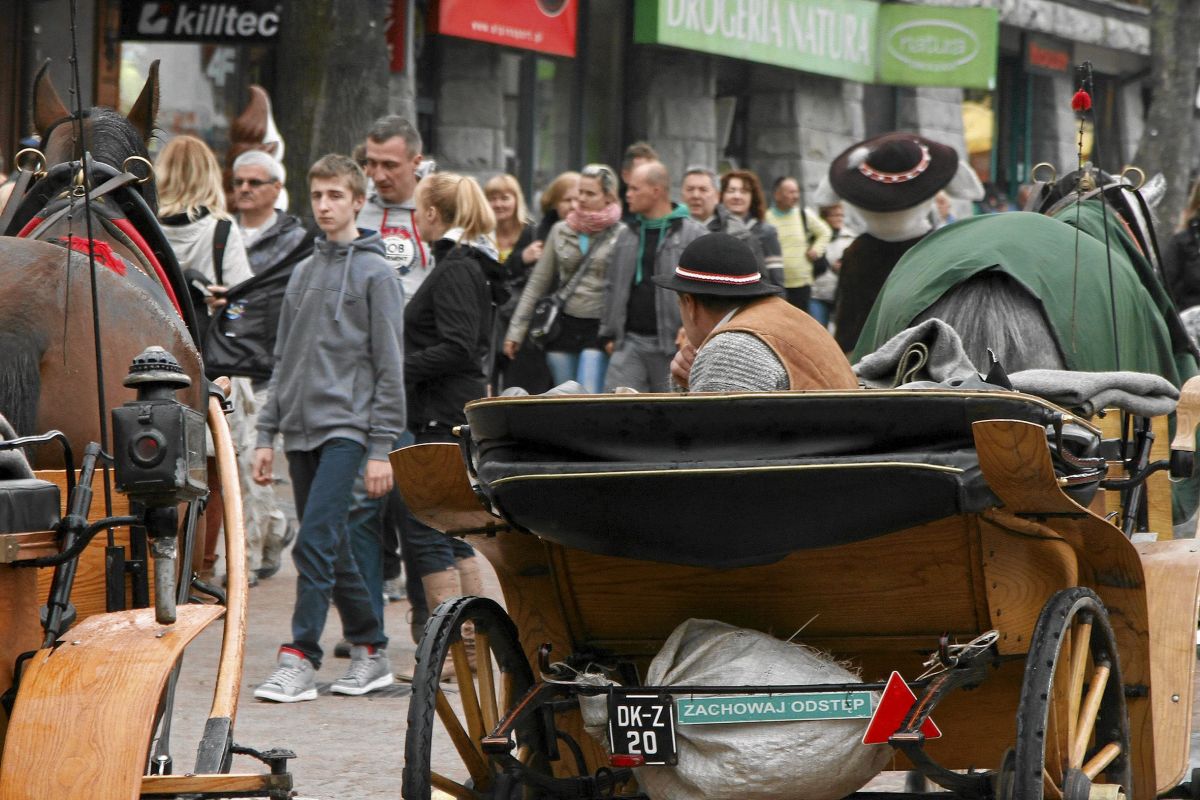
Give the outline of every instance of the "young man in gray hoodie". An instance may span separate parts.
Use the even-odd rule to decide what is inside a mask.
[[[301,526],[292,555],[299,573],[291,642],[281,647],[276,671],[254,691],[257,698],[286,703],[316,699],[315,675],[323,655],[319,642],[332,599],[342,620],[344,637],[352,644],[350,669],[330,687],[333,693],[360,695],[389,685],[395,680],[385,651],[387,640],[355,561],[347,525],[354,481],[363,471],[367,494],[379,498],[393,488],[388,452],[406,424],[403,370],[403,302],[399,276],[386,258],[380,235],[358,230],[354,219],[365,201],[366,179],[356,163],[342,155],[325,155],[309,171],[311,206],[323,235],[316,239],[312,256],[296,266],[285,292],[275,349],[276,362],[266,403],[259,418],[253,477],[259,484],[271,482],[274,435],[282,433]]]

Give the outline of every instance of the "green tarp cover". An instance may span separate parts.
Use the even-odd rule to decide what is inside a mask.
[[[967,219],[935,231],[906,253],[894,268],[868,318],[851,359],[855,361],[873,351],[902,330],[946,292],[976,274],[993,268],[1003,271],[1039,298],[1069,369],[1084,371],[1128,370],[1158,374],[1178,385],[1197,370],[1191,355],[1173,353],[1161,303],[1170,304],[1160,286],[1148,291],[1132,263],[1126,246],[1134,247],[1123,231],[1112,229],[1112,280],[1116,299],[1117,337],[1110,303],[1109,274],[1099,204],[1084,203],[1079,215],[1079,236],[1073,226],[1043,215],[1021,212],[994,214]],[[1120,340],[1120,358],[1118,364],[1115,338]],[[1073,208],[1065,212],[1075,222]]]

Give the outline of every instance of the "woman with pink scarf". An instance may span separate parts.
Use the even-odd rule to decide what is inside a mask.
[[[554,291],[565,294],[561,332],[554,340],[545,343],[547,362],[556,385],[574,379],[589,393],[601,393],[609,358],[598,338],[599,324],[604,305],[605,277],[619,230],[621,208],[617,193],[617,177],[611,167],[592,163],[582,170],[575,203],[566,218],[551,228],[541,256],[530,274],[505,336],[504,353],[512,359],[524,341],[536,301]],[[584,275],[571,287],[572,279],[583,268]]]

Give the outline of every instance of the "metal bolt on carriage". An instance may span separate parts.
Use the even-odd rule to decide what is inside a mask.
[[[271,797],[292,797],[287,761],[295,755],[285,750],[258,751],[235,744],[233,735],[242,670],[247,594],[240,490],[232,442],[219,396],[210,397],[207,417],[174,399],[175,392],[191,384],[173,357],[161,348],[150,348],[136,359],[124,384],[138,394],[113,412],[113,453],[88,444],[77,472],[68,439],[59,432],[0,440],[0,451],[11,454],[26,446],[61,446],[66,469],[0,475],[0,746],[0,798]],[[205,628],[223,618],[223,636],[212,704],[194,760],[180,770],[170,747],[175,685],[185,649]],[[225,590],[199,582],[192,568],[207,487],[205,431],[211,432],[224,499],[224,525],[228,572]],[[236,752],[260,759],[270,770],[257,774],[229,774]],[[98,514],[104,467],[111,467],[116,490],[108,514]]]
[[[638,776],[686,767],[687,750],[675,747],[700,702],[719,713],[782,707],[769,701],[864,699],[857,722],[890,752],[890,769],[910,771],[909,791],[852,791],[848,797],[941,797],[1068,800],[1199,796],[1189,768],[1200,558],[1196,538],[1172,539],[1169,479],[1193,473],[1195,378],[1185,386],[1170,454],[1164,418],[1136,419],[1118,409],[1092,420],[1033,396],[1010,391],[888,390],[721,395],[632,395],[490,398],[469,404],[460,444],[425,444],[395,451],[391,462],[409,509],[431,526],[467,540],[491,561],[503,590],[505,610],[488,598],[447,600],[431,617],[419,648],[405,745],[404,798],[647,798]],[[785,639],[802,627],[798,640],[858,668],[863,682],[819,685],[646,685],[647,667],[676,627],[690,619],[711,619]],[[599,700],[607,709],[606,736],[586,734],[581,707]],[[749,728],[770,723],[784,739],[822,722],[728,719]],[[827,796],[797,782],[786,796]],[[450,742],[456,759],[435,755],[435,742]],[[466,622],[474,627],[474,653],[463,642]],[[588,683],[577,676],[599,670],[607,680]]]

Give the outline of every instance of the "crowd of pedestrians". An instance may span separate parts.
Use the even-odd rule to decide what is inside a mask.
[[[417,642],[430,609],[451,596],[482,593],[478,559],[469,544],[440,535],[409,514],[392,482],[388,451],[414,443],[452,442],[466,403],[488,395],[572,391],[739,389],[738,374],[759,361],[781,389],[802,384],[809,374],[836,385],[853,383],[829,331],[872,301],[839,279],[846,256],[905,246],[867,197],[842,189],[868,227],[861,237],[846,224],[848,208],[838,199],[806,206],[796,176],[772,176],[769,194],[754,171],[694,165],[673,176],[648,142],[628,146],[619,170],[597,162],[557,176],[539,193],[533,214],[514,175],[496,174],[486,180],[434,170],[414,125],[392,115],[374,122],[352,156],[327,155],[307,174],[314,232],[280,204],[284,167],[268,152],[250,149],[233,162],[229,214],[215,157],[199,139],[176,136],[158,157],[162,223],[215,330],[258,314],[256,368],[221,367],[234,374],[232,427],[241,462],[251,581],[271,578],[290,540],[299,575],[290,633],[279,652],[277,668],[254,692],[261,699],[290,702],[312,699],[325,654],[318,643],[331,605],[338,611],[350,665],[331,691],[346,694],[369,693],[392,682],[383,622],[387,599],[409,598],[412,638]],[[938,164],[942,174],[914,202],[920,235],[950,219],[933,196],[945,188],[954,169]],[[293,531],[275,503],[276,448],[284,452],[300,525]],[[777,324],[827,355],[815,361],[765,346]],[[909,156],[867,141],[859,162]],[[207,533],[203,578],[212,579],[217,524]],[[717,333],[751,299],[757,310]],[[694,286],[723,284],[734,288],[698,293]],[[694,361],[701,344],[716,336],[704,358]],[[843,351],[855,342],[839,335]]]

